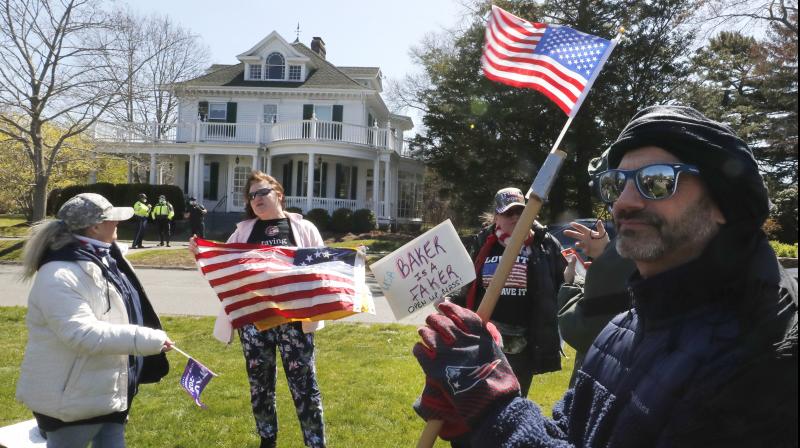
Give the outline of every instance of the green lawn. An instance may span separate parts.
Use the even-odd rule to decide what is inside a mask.
[[[129,250],[126,257],[134,266],[160,266],[183,267],[195,268],[197,266],[193,255],[188,249],[182,248],[180,249],[160,249],[138,250]]]
[[[329,444],[334,447],[413,447],[424,425],[410,406],[422,389],[423,375],[410,350],[418,338],[414,327],[401,325],[371,325],[335,323],[316,333],[317,365],[325,410],[325,419]],[[186,361],[175,352],[168,354],[172,365],[171,373],[160,384],[143,386],[134,403],[127,432],[128,445],[134,447],[234,447],[257,446],[241,349],[238,342],[226,347],[210,337],[213,318],[167,317],[163,319],[164,327],[176,344],[220,375],[211,382],[201,397],[209,409],[199,409],[177,383]],[[30,413],[13,398],[26,338],[24,319],[25,308],[0,306],[0,389],[0,427],[30,418]],[[279,447],[303,447],[302,438],[283,374],[279,367],[278,384],[278,407],[280,426]],[[531,397],[549,410],[566,389],[574,352],[568,349],[569,359],[564,361],[564,371],[535,377]],[[439,440],[437,447],[450,446]]]
[[[23,245],[23,241],[19,240],[0,240],[0,260],[5,261],[19,261],[21,257],[22,249]]]
[[[5,237],[20,237],[25,235],[29,228],[24,217],[16,215],[2,215],[0,218],[0,236]]]

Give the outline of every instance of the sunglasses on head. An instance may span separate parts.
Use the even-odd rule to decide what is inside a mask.
[[[248,193],[247,196],[251,201],[255,199],[257,197],[263,197],[268,195],[274,190],[270,188],[264,188],[251,192]]]
[[[669,198],[676,192],[679,175],[684,172],[699,176],[700,172],[696,166],[685,164],[654,164],[632,170],[610,169],[599,174],[597,178],[601,200],[609,204],[615,202],[623,192],[628,180],[633,180],[636,187],[641,196],[650,200],[659,200]]]

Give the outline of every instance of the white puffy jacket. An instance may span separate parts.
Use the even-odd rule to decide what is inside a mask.
[[[28,330],[28,340],[15,397],[33,411],[68,422],[123,411],[128,408],[128,355],[158,355],[167,337],[164,331],[129,324],[129,318],[122,298],[115,286],[104,278],[100,267],[90,261],[54,261],[44,264],[38,271],[29,295],[26,322]]]

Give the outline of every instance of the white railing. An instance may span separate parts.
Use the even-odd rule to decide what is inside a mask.
[[[308,210],[308,206],[307,198],[303,196],[285,196],[285,204],[287,208],[291,207],[295,207],[300,209],[307,213],[311,209],[319,208],[324,209],[332,215],[335,210],[342,208],[353,210],[353,211],[366,208],[372,210],[372,201],[345,199],[328,198],[312,197],[311,202],[311,208]],[[385,216],[384,209],[384,202],[379,202],[379,216]]]
[[[389,129],[329,121],[310,119],[271,124],[265,123],[220,123],[197,121],[171,124],[147,123],[104,122],[96,124],[94,132],[95,139],[102,141],[120,143],[150,143],[155,142],[178,143],[209,142],[219,143],[266,144],[290,140],[339,142],[345,144],[393,150],[402,155],[406,155],[405,144],[401,136],[393,135]]]

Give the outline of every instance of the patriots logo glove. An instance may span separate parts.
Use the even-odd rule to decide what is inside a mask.
[[[448,366],[445,369],[448,383],[454,395],[456,394],[470,390],[478,384],[481,380],[485,380],[503,360],[498,359],[494,361],[477,367],[470,367]]]
[[[425,326],[418,330],[422,341],[414,346],[413,352],[426,375],[426,383],[422,394],[414,405],[415,411],[425,420],[436,419],[445,421],[440,436],[448,441],[467,432],[491,408],[506,403],[519,395],[519,384],[500,347],[501,337],[492,323],[484,324],[476,313],[448,302],[439,305],[439,312],[427,317]]]

